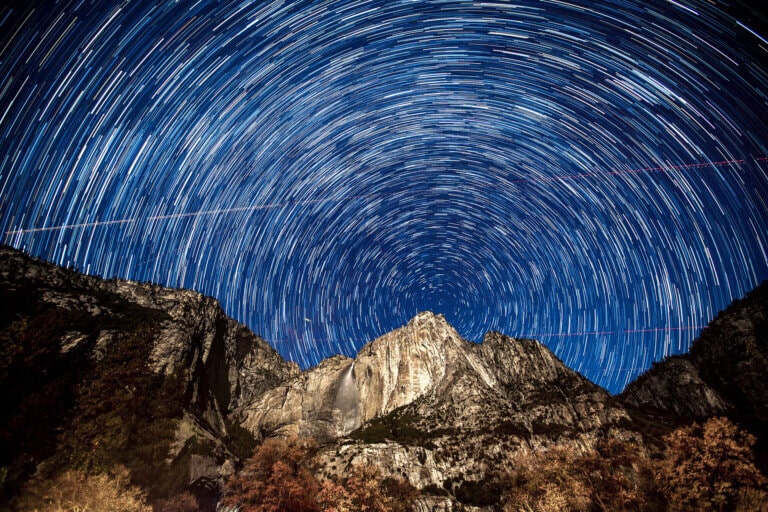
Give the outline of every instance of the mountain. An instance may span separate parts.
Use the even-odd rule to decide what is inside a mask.
[[[342,477],[359,464],[374,463],[385,477],[402,477],[420,490],[419,511],[489,510],[498,505],[500,478],[519,456],[561,446],[583,454],[611,440],[629,442],[648,455],[663,449],[662,436],[681,424],[725,414],[751,430],[764,450],[768,401],[766,371],[768,284],[764,284],[720,314],[694,344],[690,354],[660,361],[617,397],[565,366],[550,350],[537,341],[488,332],[480,344],[464,340],[440,315],[423,311],[404,326],[364,345],[354,359],[336,355],[305,371],[283,360],[267,342],[227,316],[215,300],[193,292],[122,280],[101,280],[37,260],[13,249],[0,246],[0,384],[8,398],[0,416],[0,468],[5,468],[4,488],[10,496],[33,474],[45,476],[69,467],[106,468],[118,464],[128,467],[133,481],[148,490],[153,501],[189,489],[212,511],[223,482],[262,439],[278,435],[312,436],[320,442],[317,473],[328,478]]]
[[[589,448],[606,435],[630,438],[638,435],[624,426],[633,424],[632,416],[609,393],[564,365],[550,350],[535,340],[511,338],[495,332],[488,333],[480,345],[465,340],[439,315],[424,311],[404,326],[365,345],[354,360],[342,357],[333,357],[272,389],[242,408],[245,428],[256,434],[267,432],[293,433],[329,441],[342,437],[342,441],[328,444],[323,456],[327,476],[339,476],[359,463],[375,463],[386,475],[404,477],[418,488],[454,489],[463,486],[492,486],[493,468],[505,466],[518,453],[560,443]],[[466,501],[468,505],[484,505],[483,499]]]
[[[629,385],[619,397],[627,404],[647,411],[654,410],[667,415],[668,420],[683,423],[725,414],[753,433],[758,438],[757,451],[763,469],[768,468],[768,360],[768,281],[765,281],[741,299],[736,300],[708,324],[686,354],[670,357],[656,364]]]
[[[447,420],[459,424],[470,422],[481,410],[490,409],[508,409],[528,408],[545,399],[550,404],[565,404],[561,416],[571,423],[584,422],[584,429],[593,428],[613,414],[623,415],[619,410],[600,415],[611,399],[607,392],[568,368],[548,348],[533,340],[510,338],[495,332],[488,333],[481,345],[464,340],[441,315],[423,311],[407,324],[365,345],[354,360],[340,356],[331,358],[276,387],[242,408],[244,426],[255,433],[262,431],[281,431],[323,438],[333,438],[350,433],[364,423],[415,403],[427,401],[443,409]],[[347,395],[355,397],[353,403],[346,408],[340,404],[347,388],[354,388]],[[521,423],[520,428],[528,432],[532,428]]]
[[[37,470],[70,466],[103,467],[122,463],[130,469],[135,481],[161,497],[193,485],[208,486],[232,472],[236,460],[253,448],[252,438],[233,420],[232,411],[299,372],[298,366],[286,362],[266,342],[227,316],[215,300],[193,292],[122,280],[102,280],[36,260],[8,247],[0,247],[0,386],[6,399],[0,415],[0,467],[6,468],[5,487],[10,490]]]

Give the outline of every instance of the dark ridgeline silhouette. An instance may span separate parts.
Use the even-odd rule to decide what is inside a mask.
[[[413,502],[428,510],[467,505],[486,507],[541,507],[544,502],[574,509],[657,510],[710,506],[717,510],[765,510],[765,472],[768,410],[768,282],[718,314],[687,354],[659,362],[615,397],[567,367],[540,343],[490,332],[480,345],[463,340],[440,315],[421,313],[407,325],[368,344],[354,360],[337,356],[303,372],[283,359],[267,343],[224,314],[216,301],[193,292],[140,283],[92,278],[33,259],[6,246],[0,250],[0,380],[8,404],[0,414],[0,455],[4,500],[18,496],[17,509],[35,509],[49,492],[61,497],[81,493],[120,504],[126,510],[145,510],[148,502],[158,510],[213,510],[228,480],[248,478],[248,460],[265,438],[322,435],[306,462],[309,474],[276,459],[267,471],[292,479],[272,481],[274,493],[298,481],[322,490],[313,506],[338,508],[370,498],[365,490],[371,482],[385,490],[379,499],[381,510],[408,510]],[[688,465],[691,452],[712,462],[708,468],[685,471],[687,480],[672,478],[670,470]],[[386,496],[409,495],[397,505]],[[685,490],[692,487],[703,490],[695,496]],[[758,465],[751,460],[753,441]]]

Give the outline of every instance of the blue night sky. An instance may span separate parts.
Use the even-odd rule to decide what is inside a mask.
[[[487,330],[540,339],[573,368],[616,393],[654,360],[687,350],[704,324],[768,276],[768,23],[746,7],[717,1],[515,1],[165,2],[102,1],[8,2],[0,10],[0,241],[41,258],[92,274],[194,289],[218,299],[228,313],[271,342],[283,356],[307,367],[334,353],[354,354],[364,343],[407,322],[419,310],[442,312],[465,338],[479,342]]]

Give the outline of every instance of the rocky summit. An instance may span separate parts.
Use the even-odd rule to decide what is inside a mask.
[[[420,312],[404,326],[366,344],[353,359],[336,355],[305,371],[283,359],[267,342],[227,316],[215,300],[193,292],[128,281],[98,279],[36,260],[10,248],[0,246],[0,379],[8,404],[0,414],[0,467],[5,468],[4,495],[10,497],[33,475],[53,474],[69,467],[127,466],[133,482],[148,490],[151,499],[162,499],[190,489],[212,511],[224,483],[263,438],[278,436],[314,437],[320,444],[317,475],[339,479],[361,464],[375,464],[384,476],[404,479],[418,490],[418,511],[491,510],[498,506],[501,469],[510,467],[520,455],[545,452],[549,447],[567,447],[582,454],[609,440],[629,441],[649,453],[660,450],[662,436],[683,423],[726,414],[758,437],[758,449],[764,454],[768,399],[766,367],[768,284],[764,284],[720,314],[696,341],[690,353],[661,361],[616,397],[567,367],[542,343],[489,331],[480,344],[464,340],[439,313]]]
[[[495,332],[488,333],[480,345],[465,340],[439,315],[424,311],[404,326],[365,345],[354,360],[341,357],[331,358],[272,389],[250,404],[243,404],[243,426],[257,436],[267,432],[292,433],[329,441],[323,455],[327,474],[340,476],[351,467],[362,463],[375,463],[388,475],[404,477],[418,488],[445,488],[447,482],[480,484],[521,451],[537,450],[555,443],[591,448],[600,436],[637,437],[635,432],[625,427],[633,422],[631,415],[606,391],[564,365],[550,350],[535,340],[511,338]],[[351,397],[340,407],[338,396]],[[445,502],[451,500],[437,496],[435,500]]]

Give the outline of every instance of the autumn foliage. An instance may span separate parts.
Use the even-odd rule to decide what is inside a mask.
[[[589,511],[589,490],[574,471],[577,458],[574,451],[566,448],[554,448],[540,454],[527,454],[517,457],[508,476],[507,491],[503,499],[505,512],[529,511],[546,512],[571,511]]]
[[[197,500],[190,492],[184,492],[167,499],[160,499],[153,504],[154,512],[197,512],[199,508]]]
[[[351,475],[339,482],[327,480],[323,482],[322,487],[318,500],[322,509],[327,512],[411,512],[412,504],[418,493],[415,488],[402,480],[388,479],[382,480],[380,472],[376,467],[368,465],[363,465],[353,468]]]
[[[702,425],[695,424],[675,430],[665,437],[666,449],[662,456],[652,459],[635,443],[608,439],[598,444],[595,450],[581,453],[572,447],[555,447],[543,452],[525,454],[517,457],[505,478],[506,491],[502,498],[505,512],[606,511],[705,511],[768,512],[768,496],[765,478],[755,466],[752,449],[754,438],[724,418],[712,418]]]
[[[26,484],[21,494],[14,504],[14,510],[22,512],[152,512],[152,507],[147,504],[146,495],[140,488],[129,484],[128,470],[123,467],[116,467],[108,474],[89,475],[80,471],[70,470],[52,479],[44,480],[33,479]]]
[[[695,424],[678,429],[665,436],[666,450],[650,456],[644,447],[632,441],[605,439],[589,450],[574,445],[553,447],[545,451],[524,453],[516,457],[502,477],[493,477],[494,489],[499,489],[498,504],[505,512],[696,511],[768,512],[768,482],[754,464],[752,448],[755,439],[725,418],[714,418],[701,425]],[[293,437],[286,439],[268,439],[258,447],[239,473],[228,480],[222,505],[243,512],[412,512],[419,491],[401,479],[383,478],[378,468],[370,465],[354,465],[343,478],[318,480],[317,445],[313,440]],[[146,493],[130,483],[128,469],[116,466],[109,474],[92,474],[71,470],[47,479],[37,476],[25,486],[12,508],[21,512],[151,512],[191,512],[198,510],[196,499],[186,492],[148,505]]]
[[[531,453],[518,456],[513,464],[513,468],[506,477],[506,492],[503,497],[505,512],[522,511],[551,512],[560,511],[642,511],[659,509],[659,500],[652,477],[649,460],[635,443],[611,439],[599,443],[595,450],[584,453],[577,452],[573,447],[555,447],[541,453]]]
[[[661,490],[667,498],[669,509],[674,511],[697,510],[768,510],[768,496],[765,492],[766,479],[755,466],[752,450],[755,441],[753,436],[739,429],[726,418],[712,418],[702,425],[696,424],[675,430],[665,438],[667,446],[665,457],[655,468],[655,474]]]
[[[404,482],[391,479],[383,481],[378,469],[368,466],[355,467],[347,478],[338,481],[328,480],[319,481],[314,475],[317,468],[314,458],[317,451],[317,444],[312,440],[293,437],[286,439],[269,439],[256,449],[253,456],[247,460],[242,471],[227,483],[222,505],[235,508],[240,512],[287,512],[291,511],[314,512],[410,512],[410,503],[416,494],[416,490]],[[398,493],[398,499],[394,498],[393,493]]]
[[[257,448],[253,456],[247,460],[242,471],[227,483],[223,506],[237,507],[240,512],[277,512],[293,510],[307,512],[321,511],[316,499],[321,487],[314,476],[314,465],[313,458],[317,450],[317,444],[312,440],[293,437],[286,440],[274,438],[268,439]]]

